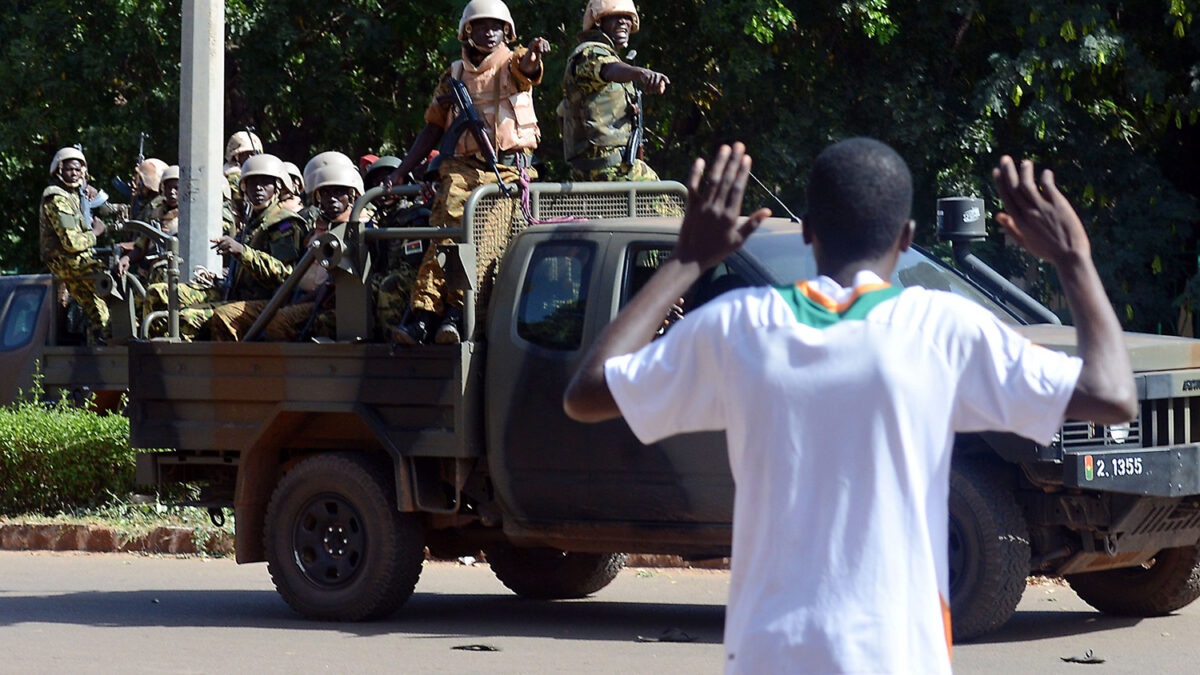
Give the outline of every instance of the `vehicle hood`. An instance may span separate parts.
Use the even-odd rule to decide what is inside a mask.
[[[1130,356],[1132,368],[1135,372],[1143,372],[1200,368],[1200,339],[1127,332],[1123,334]],[[1044,324],[1016,326],[1015,330],[1039,345],[1071,354],[1077,354],[1077,340],[1075,327]]]

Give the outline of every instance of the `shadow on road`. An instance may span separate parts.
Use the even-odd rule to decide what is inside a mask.
[[[0,627],[24,623],[68,624],[109,627],[163,626],[168,627],[248,627],[287,630],[330,630],[361,637],[400,633],[433,638],[502,636],[592,640],[631,641],[639,636],[656,637],[669,628],[681,629],[701,644],[720,644],[723,633],[724,605],[685,605],[603,601],[603,597],[582,600],[547,602],[523,600],[514,596],[418,593],[390,619],[372,623],[336,623],[305,621],[293,613],[274,591],[162,590],[158,591],[84,592],[36,596],[0,597]]]
[[[999,630],[967,642],[969,644],[986,644],[1009,643],[1083,635],[1096,632],[1125,628],[1137,625],[1142,619],[1134,617],[1122,617],[1102,614],[1094,611],[1017,611],[1009,621]]]

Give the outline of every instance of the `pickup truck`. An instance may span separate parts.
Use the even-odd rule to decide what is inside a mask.
[[[364,301],[371,239],[430,236],[430,230],[338,230],[319,243],[299,265],[325,264],[336,282],[338,341],[321,343],[190,343],[133,339],[128,348],[130,437],[135,448],[170,448],[139,455],[139,480],[152,485],[187,484],[200,491],[195,504],[235,513],[236,557],[241,564],[265,560],[277,590],[297,613],[318,620],[364,620],[389,615],[413,593],[426,551],[444,559],[483,551],[499,579],[520,596],[545,599],[584,597],[613,580],[628,553],[674,554],[695,560],[729,555],[734,486],[720,433],[689,434],[643,446],[620,419],[594,426],[575,423],[562,413],[560,394],[589,344],[670,253],[677,233],[678,218],[662,217],[682,205],[683,186],[664,184],[533,184],[526,215],[516,218],[483,322],[467,302],[465,343],[405,348],[370,342],[370,314]],[[950,504],[951,602],[956,639],[968,639],[999,627],[1012,615],[1031,573],[1065,577],[1082,598],[1104,612],[1140,616],[1169,613],[1200,597],[1200,342],[1131,333],[1126,337],[1136,374],[1141,413],[1131,424],[1108,426],[1068,421],[1048,447],[1006,434],[963,434],[955,442]],[[775,218],[689,290],[685,306],[692,309],[739,285],[787,283],[814,276],[815,265],[796,223]],[[971,298],[1041,345],[1070,352],[1076,347],[1073,328],[1033,322],[1047,314],[915,247],[903,255],[891,283],[937,288]],[[446,261],[471,295],[477,231],[504,198],[493,185],[473,194]],[[355,208],[380,194],[372,190]]]

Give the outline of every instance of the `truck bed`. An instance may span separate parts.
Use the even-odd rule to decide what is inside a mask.
[[[287,436],[287,448],[365,448],[390,446],[401,455],[463,457],[483,454],[478,410],[482,360],[475,344],[397,350],[378,344],[201,343],[134,342],[129,348],[131,444],[140,449],[169,448],[180,452],[241,452],[268,434]]]

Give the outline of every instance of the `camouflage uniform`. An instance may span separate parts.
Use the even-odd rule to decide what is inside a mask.
[[[308,337],[335,338],[336,334],[334,311],[325,307],[314,316],[315,301],[282,306],[264,328],[261,338],[266,341],[298,341],[302,332]],[[210,322],[211,339],[215,341],[237,341],[242,339],[265,308],[269,300],[229,302],[216,308]],[[323,302],[323,307],[329,303]]]
[[[369,293],[375,300],[375,325],[377,337],[384,341],[390,340],[391,328],[399,325],[408,309],[418,268],[429,245],[429,241],[417,240],[386,240],[371,254],[381,265],[381,272],[371,274]],[[375,219],[379,228],[428,226],[428,216],[422,211],[423,205],[409,206],[398,205],[393,207],[381,207]]]
[[[96,293],[95,285],[98,276],[107,270],[107,264],[93,255],[90,249],[98,244],[90,222],[86,224],[79,189],[69,189],[57,180],[44,190],[39,215],[39,234],[41,258],[54,276],[60,280],[70,295],[80,306],[90,321],[88,333],[89,340],[94,342],[106,332],[109,315],[107,305]],[[118,209],[106,204],[94,213],[98,215],[120,214]]]
[[[599,29],[580,33],[581,43],[569,57],[564,76],[564,98],[558,110],[564,141],[564,155],[572,166],[572,181],[660,181],[655,171],[643,161],[635,158],[632,164],[621,161],[632,132],[634,121],[632,111],[637,97],[633,83],[616,83],[605,80],[601,73],[606,65],[622,62],[611,39]]]

